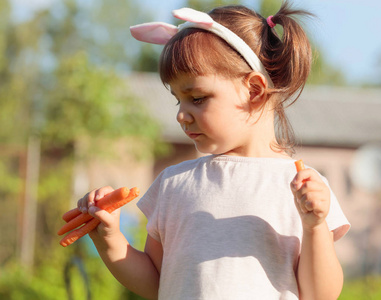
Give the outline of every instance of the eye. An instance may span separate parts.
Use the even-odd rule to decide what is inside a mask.
[[[204,103],[206,99],[206,97],[200,97],[198,98],[193,98],[193,103],[198,105]]]

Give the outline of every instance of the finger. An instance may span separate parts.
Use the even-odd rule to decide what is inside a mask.
[[[311,212],[313,211],[317,216],[319,216],[324,213],[327,209],[326,201],[323,201],[325,200],[321,198],[321,193],[317,192],[310,192],[306,194],[301,198],[300,203],[301,208],[304,208],[306,211]]]
[[[86,201],[86,205],[87,211],[89,207],[94,205],[95,201],[96,193],[97,193],[97,189],[95,189],[88,193],[88,195]]]
[[[77,204],[78,209],[83,213],[87,213],[88,211],[89,203],[93,203],[94,202],[94,198],[96,190],[93,190],[89,192],[78,201]]]
[[[89,214],[91,215],[95,218],[99,220],[103,224],[107,227],[110,227],[115,221],[115,217],[116,217],[114,213],[110,213],[95,206],[93,206],[89,208]]]
[[[300,191],[300,187],[301,188],[303,184],[299,185],[301,184],[294,183],[294,182],[293,180],[290,184],[290,188],[294,196],[296,197],[296,194],[299,189]]]
[[[302,201],[295,197],[294,198],[295,205],[297,209],[300,212],[298,213],[307,214],[309,212],[305,206],[306,205],[303,205]]]
[[[303,185],[306,180],[305,178],[309,178],[305,175],[305,170],[302,170],[297,173],[291,182],[290,186],[291,186],[292,191],[295,192],[299,190]],[[302,173],[303,171],[303,175]]]
[[[113,188],[109,186],[105,186],[95,191],[95,197],[94,195],[95,203],[106,195],[110,193],[115,190]],[[94,205],[94,202],[91,204]]]
[[[305,183],[310,181],[314,181],[318,182],[323,183],[322,179],[321,178],[317,172],[312,169],[305,169],[300,171],[295,175],[295,176],[291,183],[294,190],[299,190]]]
[[[308,210],[308,209],[304,204],[297,200],[295,202],[297,208],[299,212],[299,213],[304,214],[310,213],[312,211]]]
[[[297,209],[299,213],[306,213],[305,209],[302,209],[300,202],[295,196],[294,199],[295,206]]]
[[[82,198],[78,200],[77,205],[78,209],[83,213],[86,213],[87,211],[87,206],[88,198],[90,193],[85,194]]]
[[[316,202],[318,201],[314,200],[309,200],[307,196],[307,195],[303,197],[301,203],[302,207],[304,207],[307,212],[311,212],[312,211],[316,208],[317,204]]]
[[[298,198],[302,198],[305,194],[313,192],[323,192],[325,186],[319,182],[313,181],[306,181],[301,187],[300,189],[294,191],[294,195]]]

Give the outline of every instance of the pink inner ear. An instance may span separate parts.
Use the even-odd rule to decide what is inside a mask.
[[[176,10],[172,12],[175,17],[182,20],[194,23],[203,24],[207,26],[208,27],[212,26],[213,22],[214,22],[212,18],[207,14],[203,12],[197,11],[193,9],[189,8],[184,8]]]
[[[147,23],[129,27],[131,32],[131,33],[134,38],[140,41],[150,43],[163,45],[167,43],[178,31],[177,27],[173,25],[161,22],[154,22],[150,23]]]

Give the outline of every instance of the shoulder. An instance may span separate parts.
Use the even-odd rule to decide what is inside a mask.
[[[213,156],[211,155],[209,156],[204,156],[196,159],[183,161],[183,162],[173,165],[170,166],[164,169],[159,176],[163,177],[161,178],[166,178],[184,174],[191,172],[193,172],[199,168],[201,168],[211,161]]]

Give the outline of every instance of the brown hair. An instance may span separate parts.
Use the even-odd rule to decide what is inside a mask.
[[[311,63],[311,48],[307,37],[303,29],[293,17],[298,16],[313,16],[309,12],[292,9],[288,1],[284,1],[280,9],[272,18],[273,22],[283,27],[283,34],[280,38],[275,30],[268,25],[266,19],[257,13],[243,6],[226,6],[213,9],[209,14],[214,20],[234,32],[249,45],[261,61],[273,82],[274,87],[268,90],[270,95],[280,95],[276,99],[275,108],[277,139],[277,147],[292,154],[295,143],[293,132],[285,113],[285,107],[294,103],[300,95],[309,74]],[[188,73],[195,76],[217,73],[226,78],[236,78],[243,77],[252,71],[250,67],[240,54],[219,37],[202,29],[189,28],[181,31],[177,34],[166,44],[161,55],[159,69],[162,82],[167,84],[181,73]]]

